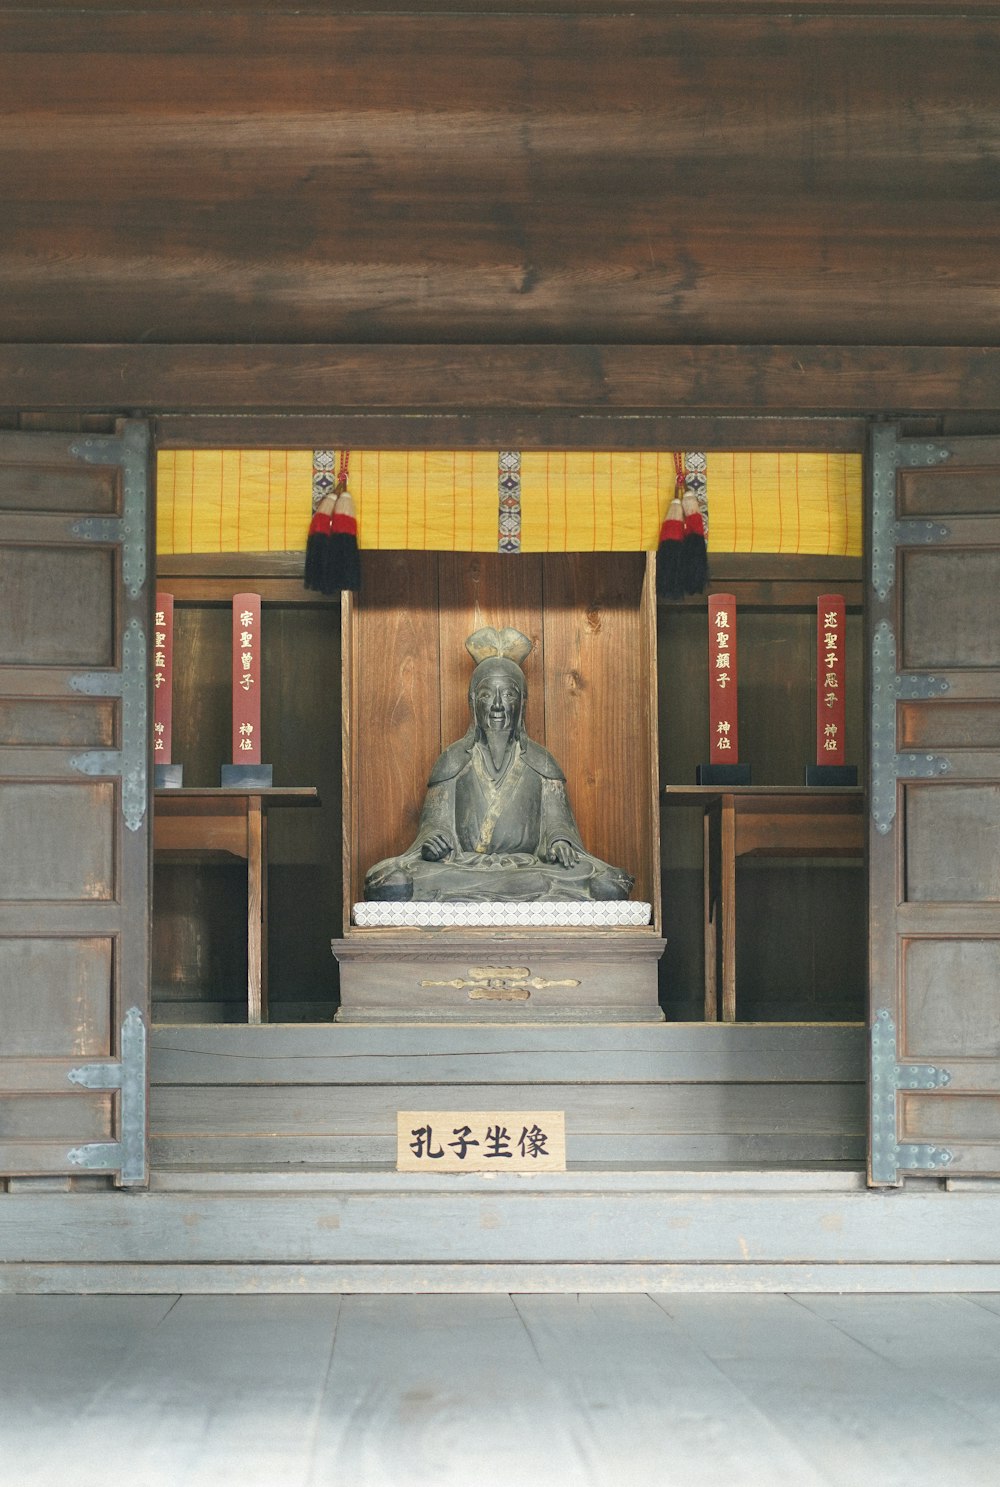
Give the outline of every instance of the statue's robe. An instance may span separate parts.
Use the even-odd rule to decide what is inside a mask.
[[[487,749],[473,728],[439,757],[432,771],[416,838],[404,853],[376,864],[366,875],[365,898],[454,902],[625,899],[631,886],[631,876],[586,853],[568,801],[564,775],[549,751],[526,737],[513,741],[499,777],[494,774]],[[549,860],[556,843],[567,842],[580,854],[580,861],[569,869]],[[426,861],[421,854],[425,844],[438,835],[449,841],[450,853],[440,861]]]

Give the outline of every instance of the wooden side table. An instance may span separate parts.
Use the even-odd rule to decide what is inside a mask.
[[[691,786],[664,786],[663,802],[666,807],[697,806],[703,810],[704,932],[705,969],[704,1020],[719,1021],[719,982],[721,978],[721,1021],[736,1021],[736,863],[739,856],[804,857],[863,857],[865,844],[862,789],[853,787]]]
[[[187,860],[213,861],[229,856],[247,861],[248,914],[247,919],[248,970],[247,993],[248,1023],[259,1024],[267,1019],[267,815],[273,807],[319,805],[316,787],[255,789],[189,788],[155,790],[153,837],[155,853],[183,856]]]

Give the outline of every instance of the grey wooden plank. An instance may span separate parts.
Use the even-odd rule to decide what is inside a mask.
[[[311,1487],[330,1482],[350,1483],[352,1487],[386,1487],[390,1484],[430,1484],[434,1487],[509,1487],[513,1483],[589,1483],[604,1480],[590,1474],[579,1441],[578,1422],[561,1412],[544,1372],[508,1296],[345,1296],[337,1339],[317,1428]]]
[[[865,1155],[865,1134],[855,1131],[707,1133],[661,1133],[633,1135],[621,1129],[600,1134],[574,1134],[570,1144],[570,1161],[575,1164],[619,1166],[625,1162],[639,1169],[668,1162],[677,1167],[701,1164],[820,1164],[830,1162],[850,1162],[862,1167]],[[292,1168],[308,1165],[324,1169],[362,1165],[385,1167],[395,1164],[396,1143],[394,1134],[363,1136],[350,1133],[312,1136],[163,1136],[153,1133],[150,1142],[150,1162],[157,1168],[200,1166],[211,1168]]]
[[[534,1348],[558,1395],[558,1414],[581,1419],[592,1474],[587,1480],[615,1487],[625,1478],[682,1484],[686,1487],[717,1487],[717,1483],[756,1484],[765,1480],[774,1487],[809,1487],[827,1480],[745,1395],[724,1375],[647,1294],[620,1296],[579,1295],[573,1298],[523,1295],[512,1298]]]
[[[795,1264],[868,1263],[1000,1264],[1000,1195],[961,1200],[936,1190],[887,1196],[878,1192],[720,1192],[643,1190],[640,1177],[634,1190],[580,1192],[559,1186],[557,1178],[525,1178],[523,1187],[504,1190],[469,1174],[420,1192],[352,1190],[348,1179],[339,1191],[250,1195],[173,1193],[6,1195],[0,1203],[0,1257],[23,1262],[220,1262],[224,1263],[327,1262],[523,1262]]]
[[[84,1411],[119,1371],[131,1367],[147,1346],[152,1332],[170,1310],[177,1297],[167,1295],[89,1297],[55,1295],[28,1297],[0,1294],[0,1466],[0,1481],[12,1485],[55,1480],[41,1474],[46,1463],[44,1438],[54,1419],[75,1417]],[[67,1470],[66,1480],[75,1479]]]
[[[150,1131],[155,1138],[178,1134],[233,1135],[386,1134],[395,1133],[397,1110],[565,1110],[568,1132],[587,1134],[613,1129],[624,1134],[760,1131],[834,1132],[864,1129],[865,1103],[861,1084],[739,1084],[735,1086],[642,1084],[628,1086],[530,1083],[512,1084],[450,1085],[445,1089],[403,1084],[387,1086],[300,1086],[291,1091],[281,1086],[177,1086],[152,1090],[150,1102]]]
[[[154,1027],[151,1033],[151,1076],[155,1084],[400,1083],[512,1082],[524,1079],[611,1083],[660,1081],[742,1081],[816,1082],[864,1080],[866,1067],[865,1030],[856,1025],[800,1026],[672,1024],[538,1027],[425,1027],[326,1025]]]
[[[102,1263],[0,1264],[0,1295],[158,1295],[174,1292],[198,1294],[479,1293],[713,1293],[794,1294],[962,1293],[972,1303],[981,1299],[974,1291],[1000,1292],[1000,1264],[937,1264],[879,1261],[851,1264],[834,1260],[823,1263],[688,1263],[602,1262],[460,1263],[270,1262],[246,1264],[206,1263]]]
[[[246,1024],[247,1008],[245,996],[240,999],[220,1000],[177,995],[158,996],[152,1001],[152,1016],[154,1025],[165,1030],[173,1027],[233,1025],[241,1026]],[[329,999],[291,1002],[274,999],[270,1004],[270,1022],[265,1026],[273,1026],[281,1022],[287,1024],[332,1025],[334,1009]]]
[[[864,1192],[867,1184],[862,1170],[849,1168],[815,1169],[752,1168],[678,1167],[671,1165],[651,1165],[639,1171],[622,1163],[597,1168],[585,1163],[557,1176],[560,1191],[605,1192],[637,1191],[688,1192],[695,1186],[700,1192],[820,1192],[829,1195],[840,1192]],[[321,1191],[394,1192],[437,1190],[441,1180],[432,1174],[396,1173],[393,1167],[375,1168],[303,1170],[282,1166],[271,1169],[179,1169],[152,1173],[149,1190],[157,1192],[231,1193]],[[490,1180],[491,1190],[524,1190],[524,1175],[497,1173]]]
[[[121,1480],[154,1484],[183,1483],[188,1487],[235,1483],[299,1487],[306,1477],[307,1453],[302,1448],[312,1429],[335,1334],[339,1297],[182,1297],[124,1366],[106,1371],[101,1388],[74,1417],[65,1459],[66,1479],[78,1483]],[[42,1431],[34,1449],[24,1453],[22,1487],[52,1487],[52,1448]],[[100,1308],[103,1298],[90,1298],[90,1306]]]
[[[839,1296],[796,1297],[800,1305],[885,1360],[905,1379],[913,1393],[941,1402],[965,1415],[972,1415],[995,1433],[1000,1425],[1000,1315],[957,1295],[906,1297],[889,1295],[864,1298]]]
[[[118,1480],[154,1487],[316,1487],[337,1481],[360,1487],[599,1487],[711,1487],[722,1481],[737,1487],[871,1487],[981,1487],[995,1479],[995,1434],[960,1405],[942,1408],[896,1364],[788,1296],[397,1295],[138,1298],[0,1298],[0,1378],[16,1380],[13,1395],[0,1394],[2,1487],[50,1487],[56,1480],[91,1487]],[[926,1338],[927,1297],[862,1298],[855,1314],[869,1314],[873,1337],[891,1347]],[[992,1320],[986,1312],[969,1322],[973,1357],[980,1358]],[[948,1312],[949,1346],[961,1347],[964,1301],[956,1297]]]
[[[679,1296],[655,1299],[727,1376],[837,1487],[867,1487],[874,1480],[882,1487],[912,1487],[913,1482],[947,1481],[950,1487],[982,1487],[992,1460],[995,1438],[967,1411],[949,1409],[950,1429],[939,1433],[940,1401],[914,1387],[898,1369],[788,1297]]]
[[[973,1299],[980,1307],[1000,1314],[1000,1294],[988,1295],[990,1294],[977,1294]],[[996,1291],[1000,1291],[1000,1287],[998,1287]]]
[[[73,1179],[69,1176],[12,1176],[6,1179],[7,1191],[11,1193],[44,1191],[63,1192],[71,1191]]]

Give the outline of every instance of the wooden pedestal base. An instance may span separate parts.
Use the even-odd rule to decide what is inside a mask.
[[[657,964],[666,942],[651,929],[602,931],[473,931],[384,929],[355,931],[331,944],[340,964],[341,1000],[339,1022],[659,1022],[663,1016],[658,1003]]]

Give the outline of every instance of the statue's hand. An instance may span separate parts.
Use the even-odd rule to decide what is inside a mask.
[[[549,855],[549,861],[557,862],[564,868],[570,868],[576,866],[580,860],[581,854],[569,841],[561,840],[552,844]]]
[[[450,853],[452,849],[450,840],[442,833],[437,833],[428,838],[421,846],[421,855],[424,860],[431,861],[440,861]]]

